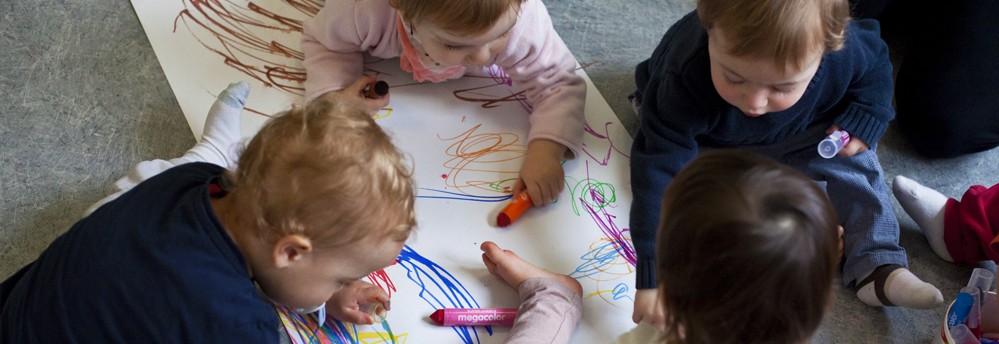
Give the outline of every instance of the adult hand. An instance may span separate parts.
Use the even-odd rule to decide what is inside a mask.
[[[389,297],[381,288],[370,283],[362,281],[355,281],[344,287],[338,291],[331,297],[326,306],[328,314],[339,320],[350,322],[356,324],[374,324],[374,319],[365,311],[379,303],[386,311],[390,309],[389,304]]]
[[[561,164],[561,160],[567,148],[561,144],[546,139],[536,139],[529,144],[526,157],[520,171],[520,177],[516,183],[513,191],[515,195],[526,190],[531,199],[534,206],[539,207],[552,203],[558,196],[564,186],[564,172]]]
[[[328,92],[320,96],[319,98],[325,99],[337,104],[343,105],[348,107],[361,109],[373,115],[389,104],[390,94],[381,97],[371,98],[366,97],[364,90],[368,87],[373,87],[377,80],[374,76],[363,76],[345,88],[340,90]]]

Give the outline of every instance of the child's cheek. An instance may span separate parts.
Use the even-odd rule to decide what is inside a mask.
[[[724,82],[721,83],[715,82],[715,89],[725,102],[732,106],[740,108],[742,107],[739,101],[739,91],[735,88],[724,84]]]

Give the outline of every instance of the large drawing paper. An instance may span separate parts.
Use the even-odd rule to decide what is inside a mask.
[[[500,343],[507,336],[509,328],[437,327],[427,317],[439,307],[517,307],[516,291],[488,273],[480,259],[479,244],[490,240],[549,270],[572,275],[584,286],[584,318],[574,335],[574,342],[606,343],[633,326],[630,319],[634,292],[634,253],[626,227],[631,196],[627,157],[632,140],[583,70],[577,72],[587,81],[586,117],[587,131],[580,156],[564,163],[566,186],[556,203],[541,209],[532,209],[508,228],[496,227],[494,218],[506,203],[526,149],[529,112],[522,97],[499,70],[491,76],[468,77],[440,84],[419,84],[398,68],[398,59],[366,61],[366,72],[390,83],[391,105],[379,113],[376,121],[389,132],[414,165],[418,189],[417,212],[419,227],[395,264],[368,277],[392,295],[392,309],[387,318],[395,337],[386,335],[387,326],[356,326],[335,322],[330,325],[350,342],[471,343]],[[299,46],[301,21],[313,15],[323,4],[315,1],[273,0],[251,1],[131,0],[195,137],[199,137],[206,114],[217,93],[234,81],[247,80],[252,90],[241,118],[244,138],[252,136],[268,117],[302,101],[303,71]]]

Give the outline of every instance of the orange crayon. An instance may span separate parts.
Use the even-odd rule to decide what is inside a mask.
[[[504,227],[509,226],[512,222],[517,220],[526,210],[530,208],[533,204],[529,196],[526,192],[521,192],[521,193],[513,197],[513,199],[499,214],[497,218],[497,225],[500,227]]]

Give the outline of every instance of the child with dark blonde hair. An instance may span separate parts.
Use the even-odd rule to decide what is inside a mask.
[[[634,320],[663,324],[663,315],[654,290],[663,279],[651,268],[655,265],[654,246],[656,225],[670,218],[661,219],[659,193],[669,185],[676,174],[703,148],[739,147],[758,152],[804,172],[808,177],[826,182],[828,194],[845,229],[845,260],[841,277],[845,287],[856,287],[859,299],[868,305],[932,308],[942,304],[942,296],[938,289],[909,272],[905,250],[898,245],[899,227],[876,153],[877,143],[895,114],[891,105],[892,70],[886,45],[880,37],[877,22],[870,20],[850,21],[847,0],[698,0],[697,9],[671,27],[649,59],[638,65],[636,72],[637,91],[631,96],[641,121],[632,149],[631,168],[633,199],[630,229],[638,256]],[[815,147],[834,130],[845,130],[851,139],[837,156],[827,159],[821,157]]]
[[[356,323],[372,323],[371,317],[359,308],[377,302],[388,308],[388,296],[379,288],[359,279],[394,262],[415,225],[413,185],[410,168],[389,137],[355,101],[336,104],[323,100],[284,112],[269,120],[249,143],[234,170],[198,160],[208,155],[184,156],[192,161],[155,174],[104,203],[53,242],[37,259],[0,284],[0,343],[118,342],[151,337],[163,342],[278,343],[283,330],[273,305],[281,305],[303,313],[328,311],[335,318]],[[238,109],[217,114],[227,118],[208,122],[205,133],[216,132],[215,125],[232,124]],[[363,79],[348,87],[360,91],[368,79]],[[182,162],[179,158],[157,164],[161,166]],[[232,161],[223,148],[220,161]],[[233,97],[242,105],[244,91]]]
[[[363,54],[384,58],[400,58],[401,69],[411,73],[416,81],[441,82],[468,74],[489,75],[500,71],[510,76],[515,85],[524,90],[530,113],[526,155],[518,179],[513,188],[514,193],[527,192],[535,206],[543,206],[555,200],[565,185],[561,160],[578,156],[583,137],[586,85],[575,73],[576,61],[554,29],[546,8],[540,0],[328,0],[321,11],[304,25],[302,43],[307,78],[305,82],[306,101],[321,98],[334,99],[357,96],[343,91],[345,86],[362,75]],[[373,113],[389,104],[388,96],[366,100],[364,107]]]
[[[656,291],[665,313],[665,334],[645,322],[619,337],[615,343],[804,343],[812,335],[833,303],[833,284],[840,258],[839,226],[835,211],[821,188],[803,174],[757,154],[739,150],[714,150],[702,154],[687,164],[662,196],[662,221],[658,227],[657,270],[662,282]],[[482,245],[484,261],[491,272],[519,290],[523,302],[510,338],[520,338],[522,333],[531,333],[547,342],[575,326],[573,315],[578,306],[579,283],[567,276],[552,273],[525,262],[512,252],[487,242]]]

